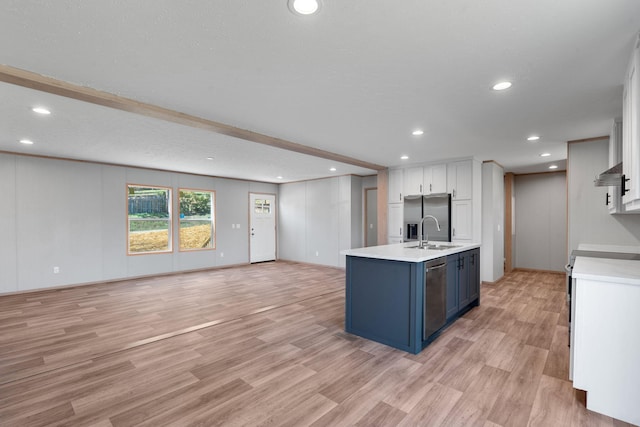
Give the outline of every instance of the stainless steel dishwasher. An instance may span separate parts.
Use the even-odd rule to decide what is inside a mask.
[[[427,339],[429,336],[441,328],[446,322],[446,256],[425,262],[425,276],[423,306],[423,340]]]

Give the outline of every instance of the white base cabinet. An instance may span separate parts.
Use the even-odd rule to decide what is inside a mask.
[[[640,309],[640,284],[628,284],[624,280],[616,281],[615,274],[630,271],[621,261],[611,272],[597,279],[576,278],[573,285],[572,336],[571,356],[573,387],[587,392],[587,409],[640,426]],[[575,276],[580,268],[578,256],[573,272]],[[630,264],[639,261],[625,261]]]

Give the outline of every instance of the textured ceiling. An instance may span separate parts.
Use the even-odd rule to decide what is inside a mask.
[[[609,134],[610,120],[621,115],[622,79],[640,23],[640,0],[440,1],[409,0],[401,2],[362,0],[342,1],[324,0],[319,14],[305,17],[291,14],[285,0],[141,1],[0,1],[0,63],[65,81],[380,165],[398,166],[404,153],[412,164],[473,155],[480,160],[494,160],[514,172],[536,172],[566,158],[566,141]],[[370,174],[374,171],[269,147],[180,125],[66,99],[3,83],[1,87],[0,150],[32,153],[276,182],[279,174],[287,181],[329,176],[328,167],[336,166],[339,173]],[[45,118],[34,118],[28,110],[35,101],[49,104],[55,113]],[[514,81],[511,90],[495,93],[490,86],[503,79]],[[37,143],[27,148],[15,142],[31,132],[37,135]],[[538,144],[527,143],[525,138],[533,133],[542,135]],[[420,138],[410,135],[418,127],[426,131]],[[545,159],[537,156],[544,151],[553,154]]]

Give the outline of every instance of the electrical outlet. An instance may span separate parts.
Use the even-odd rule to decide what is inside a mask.
[[[319,252],[317,250],[315,253],[316,258],[317,257],[319,256]]]
[[[220,256],[221,258],[224,257],[224,253],[222,252],[220,252]]]
[[[240,229],[240,224],[236,224],[236,228],[239,229]]]
[[[232,224],[232,229],[235,229],[235,224]]]
[[[54,266],[53,269],[53,273],[55,274],[59,274],[60,270],[58,266]]]

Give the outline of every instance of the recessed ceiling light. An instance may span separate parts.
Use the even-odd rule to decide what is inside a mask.
[[[337,169],[335,167],[331,167],[329,170],[332,172],[335,172]]]
[[[207,157],[206,159],[211,161],[214,160],[214,157]]]
[[[412,133],[412,135],[417,136],[423,135],[425,131],[417,129],[419,130],[414,130]]]
[[[46,108],[42,107],[36,107],[32,108],[32,110],[33,112],[44,115],[48,115],[51,114],[51,111]]]
[[[559,167],[556,165],[551,165],[550,164],[549,169],[556,169]]]
[[[294,13],[302,15],[309,15],[313,14],[317,12],[320,6],[319,0],[288,0],[289,9]]]
[[[405,160],[409,159],[409,156],[407,155],[402,155],[401,158],[401,160]]]
[[[493,86],[493,90],[499,91],[507,89],[511,87],[512,85],[512,83],[508,81],[505,81],[497,83]]]
[[[26,145],[30,145],[34,144],[33,141],[26,139],[21,139],[19,142]]]
[[[277,179],[283,179],[283,176],[277,176]]]
[[[540,157],[548,157],[552,154],[548,153],[542,153],[541,152]]]
[[[534,135],[533,135],[529,137],[528,136],[527,141],[536,141],[540,139],[540,136]]]

